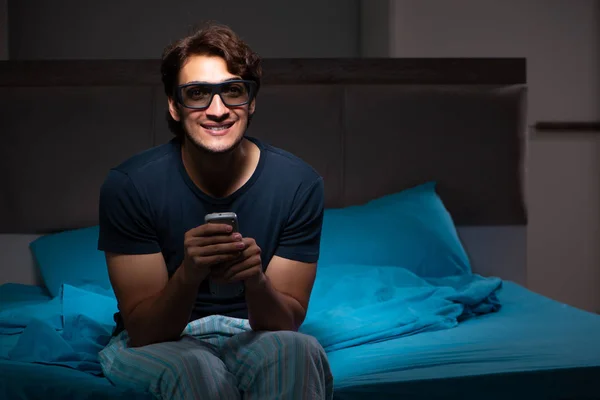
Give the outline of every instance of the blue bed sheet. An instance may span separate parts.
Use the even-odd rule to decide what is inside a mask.
[[[317,337],[327,352],[419,333],[450,328],[470,317],[495,311],[499,308],[495,294],[502,282],[496,278],[484,278],[474,275],[438,278],[434,283],[421,278],[406,269],[390,266],[373,266],[342,264],[323,269],[317,276],[313,301],[301,331]],[[112,292],[97,286],[87,285],[79,287],[63,284],[57,296],[45,302],[19,305],[18,300],[0,311],[0,337],[19,335],[12,348],[0,355],[0,359],[68,367],[94,375],[103,374],[96,354],[109,342],[114,326],[113,316],[117,309],[117,303]]]
[[[44,318],[55,319],[53,323],[57,325],[60,324],[60,315],[52,310],[58,310],[58,305],[56,301],[51,302],[51,298],[45,289],[37,286],[8,283],[0,286],[0,320],[4,321],[0,334],[0,360],[7,359],[9,351],[16,345],[24,326],[28,324],[32,315],[44,315]]]
[[[98,293],[67,287],[66,295],[74,301],[67,302],[72,306],[64,309],[61,297],[52,298],[43,287],[8,283],[0,286],[0,373],[0,399],[108,399],[152,399],[149,394],[114,387],[108,380],[93,373],[98,371],[94,360],[86,365],[74,357],[61,359],[60,349],[66,350],[59,345],[56,349],[56,342],[51,340],[69,332],[69,326],[77,332],[77,322],[66,320],[66,332],[64,315],[86,314],[72,309],[73,306],[89,307],[90,303],[77,298],[77,294],[84,294],[89,299],[111,301],[110,297],[106,298],[97,298]],[[91,308],[97,315],[107,315],[102,313],[101,304],[95,302]],[[30,341],[41,335],[46,335],[44,340]],[[28,358],[35,357],[39,362],[29,362]],[[46,364],[43,360],[50,360],[53,365]],[[86,355],[80,355],[79,359],[85,359]],[[9,359],[9,355],[13,355],[15,359]],[[36,332],[35,327],[42,327]]]
[[[502,307],[495,313],[472,318],[451,329],[427,332],[382,342],[330,352],[329,358],[335,379],[336,399],[350,399],[408,398],[415,399],[451,398],[470,399],[553,399],[600,398],[600,316],[580,310],[544,297],[511,282],[505,282],[497,295]]]
[[[153,398],[150,394],[137,392],[129,389],[115,388],[106,378],[96,376],[70,368],[59,366],[0,360],[0,399],[45,400],[62,400],[66,399],[77,400],[83,399],[90,400],[152,400]]]
[[[425,279],[406,269],[395,266],[379,266],[356,264],[334,264],[319,270],[314,286],[308,312],[300,331],[316,337],[327,352],[433,331],[449,329],[474,316],[495,312],[501,307],[496,295],[503,281],[493,277],[485,278],[475,274],[465,274],[432,279]]]
[[[17,296],[19,285],[2,286],[0,295],[4,301],[0,310],[0,337],[2,341],[0,359],[14,361],[64,366],[95,375],[101,375],[102,371],[97,359],[97,353],[109,342],[114,326],[113,315],[117,308],[113,293],[95,286],[76,287],[66,284],[61,287],[59,295],[53,298],[36,293],[22,284],[22,293]],[[32,296],[29,300],[25,296],[29,291]]]
[[[600,316],[584,312],[535,294],[513,283],[471,275],[426,280],[400,268],[345,265],[321,271],[315,284],[315,292],[303,331],[316,336],[327,350],[335,380],[335,395],[337,399],[436,398],[520,398],[559,398],[551,395],[567,394],[566,398],[574,398],[574,389],[583,394],[594,393],[600,368]],[[22,285],[2,285],[0,289],[0,398],[145,398],[147,394],[128,392],[115,388],[102,376],[94,354],[108,340],[116,303],[111,294],[94,287],[77,288],[64,284],[60,295],[53,299],[39,289]],[[551,379],[538,373],[545,371],[557,373]],[[328,275],[343,279],[327,279]]]

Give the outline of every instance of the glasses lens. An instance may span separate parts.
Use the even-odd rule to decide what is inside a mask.
[[[249,99],[249,92],[248,88],[244,83],[240,82],[234,82],[230,83],[225,83],[222,85],[221,96],[223,100],[226,105],[231,106],[241,105],[247,103]]]
[[[192,107],[206,107],[209,103],[211,98],[212,92],[212,87],[205,85],[194,85],[185,87],[182,91],[182,99],[185,106]]]
[[[238,106],[248,103],[250,96],[249,84],[242,82],[226,82],[219,85],[210,85],[200,84],[187,86],[182,89],[181,95],[183,103],[185,106],[193,108],[203,108],[209,105],[214,94],[214,88],[220,86],[221,90],[220,91],[221,98],[226,106]]]

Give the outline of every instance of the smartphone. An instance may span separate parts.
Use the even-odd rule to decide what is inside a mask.
[[[210,213],[205,216],[205,223],[211,223],[226,224],[232,226],[234,234],[235,233],[239,232],[238,219],[236,213],[232,212],[224,212],[220,213]]]
[[[244,285],[240,282],[229,284],[218,283],[209,278],[209,290],[212,295],[221,298],[233,298],[242,295],[244,291]],[[211,223],[226,224],[232,226],[233,229],[233,233],[239,233],[238,219],[236,213],[232,212],[222,212],[220,213],[210,213],[205,216],[205,223]]]

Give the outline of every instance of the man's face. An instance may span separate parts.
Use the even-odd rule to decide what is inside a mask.
[[[177,121],[181,121],[188,140],[200,149],[213,153],[224,153],[234,148],[242,141],[247,125],[249,116],[254,112],[255,102],[241,106],[229,107],[225,105],[219,95],[215,95],[210,103],[209,107],[203,110],[197,110],[186,108],[176,103],[173,99],[169,99],[169,110],[172,117]],[[195,82],[210,83],[219,83],[231,79],[241,79],[240,77],[232,74],[228,71],[225,60],[215,56],[191,56],[181,69],[179,76],[179,85]]]

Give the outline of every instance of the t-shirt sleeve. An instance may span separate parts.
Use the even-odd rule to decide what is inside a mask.
[[[99,208],[99,231],[98,250],[123,254],[147,254],[160,252],[160,248],[152,221],[151,214],[147,202],[142,197],[129,176],[116,170],[111,170],[100,189]]]
[[[316,181],[299,193],[299,195],[295,198],[290,215],[281,236],[275,255],[280,257],[297,261],[310,263],[318,262],[324,209],[324,187],[323,180],[320,176]]]

